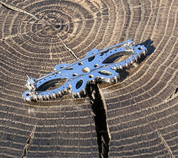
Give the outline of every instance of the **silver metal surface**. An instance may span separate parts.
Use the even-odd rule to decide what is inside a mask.
[[[28,78],[26,86],[28,89],[28,91],[25,91],[23,95],[22,95],[25,101],[29,101],[46,100],[51,98],[55,98],[63,95],[67,93],[72,93],[74,97],[81,97],[81,94],[85,94],[85,88],[87,83],[90,82],[95,83],[95,81],[110,82],[117,82],[117,78],[119,74],[117,70],[128,66],[136,61],[142,54],[146,55],[146,47],[143,45],[137,45],[130,39],[126,41],[104,49],[99,51],[98,49],[93,49],[89,52],[87,54],[84,58],[73,63],[72,64],[64,63],[54,66],[54,72],[48,74],[35,80],[27,76]],[[39,91],[40,87],[52,81],[56,81],[60,82],[61,81],[65,81],[64,84],[52,90],[45,90]],[[117,63],[113,63],[113,60],[120,56],[128,55],[130,56],[126,59]]]

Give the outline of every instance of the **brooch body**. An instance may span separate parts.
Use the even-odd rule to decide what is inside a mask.
[[[126,41],[109,47],[102,50],[94,49],[87,53],[85,57],[71,64],[67,63],[63,63],[55,66],[54,71],[50,73],[35,80],[35,79],[28,77],[26,85],[29,91],[25,91],[23,95],[24,100],[28,102],[32,101],[43,100],[47,100],[51,98],[61,97],[63,95],[67,93],[72,93],[73,97],[81,97],[82,95],[86,95],[86,86],[88,82],[93,83],[98,81],[105,82],[111,82],[116,83],[118,78],[119,74],[118,70],[127,67],[137,61],[138,58],[143,54],[145,55],[147,50],[144,45],[137,45],[130,39]],[[58,83],[62,82],[63,84],[51,90],[45,90],[41,87],[50,87],[54,82],[58,82]],[[122,61],[114,62],[114,60],[125,55],[128,57]]]

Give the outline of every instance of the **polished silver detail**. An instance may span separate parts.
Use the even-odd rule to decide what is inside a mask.
[[[82,72],[87,73],[91,72],[89,71],[91,70],[87,67],[86,67],[82,69]]]
[[[118,70],[127,67],[135,62],[142,54],[146,55],[147,50],[144,45],[137,45],[130,39],[126,41],[112,46],[99,51],[98,49],[93,49],[89,52],[88,52],[84,58],[77,61],[71,64],[65,63],[59,64],[54,67],[54,72],[52,72],[35,80],[27,76],[27,82],[26,86],[28,89],[28,91],[25,91],[23,95],[24,100],[28,102],[32,101],[43,100],[54,99],[68,93],[72,93],[73,97],[77,97],[78,98],[82,97],[82,94],[86,94],[85,87],[86,89],[86,84],[90,82],[90,83],[94,84],[99,81],[104,82],[116,83],[119,75]],[[54,80],[59,82],[64,81],[64,84],[52,90],[44,90],[40,91],[39,89],[45,84]],[[114,59],[124,55],[130,55],[127,59],[114,63],[113,62]]]

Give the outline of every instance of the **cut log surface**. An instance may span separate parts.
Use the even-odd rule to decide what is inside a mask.
[[[55,65],[62,63],[72,63],[84,57],[89,50],[96,48],[100,50],[118,43],[131,39],[138,44],[144,44],[148,49],[148,56],[136,67],[129,69],[123,80],[115,84],[100,84],[99,89],[106,112],[106,120],[109,134],[111,137],[110,142],[109,157],[178,157],[178,52],[178,0],[172,0],[70,0],[66,1],[56,0],[1,0],[0,3],[0,157],[23,157],[24,149],[28,144],[28,138],[32,140],[31,147],[27,150],[27,157],[72,157],[90,158],[98,157],[98,148],[95,127],[91,105],[88,97],[77,99],[73,99],[70,94],[56,100],[52,100],[43,102],[29,103],[24,102],[22,95],[26,89],[26,74],[36,79],[48,73],[53,71]]]

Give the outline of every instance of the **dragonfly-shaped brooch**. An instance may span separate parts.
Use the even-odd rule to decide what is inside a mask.
[[[60,97],[67,93],[72,93],[73,97],[79,98],[86,94],[86,86],[88,82],[93,83],[98,81],[107,82],[111,82],[116,83],[118,79],[119,74],[118,70],[129,66],[135,62],[140,58],[142,54],[146,55],[147,50],[144,45],[135,45],[135,42],[130,39],[126,41],[109,47],[102,50],[94,49],[87,53],[85,57],[71,64],[67,63],[63,63],[55,66],[54,71],[50,73],[35,80],[27,76],[28,77],[26,85],[29,91],[25,91],[23,95],[24,100],[28,102],[33,101],[41,100],[41,101],[50,99]],[[52,86],[52,82],[63,83],[63,84],[51,90],[45,90],[40,87],[50,87],[50,83]],[[123,60],[118,62],[114,62],[116,58],[127,55],[127,58]]]

